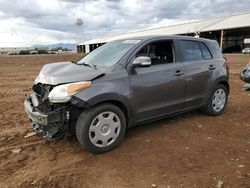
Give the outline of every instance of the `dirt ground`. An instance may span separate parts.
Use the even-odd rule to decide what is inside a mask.
[[[231,91],[227,108],[224,114],[218,117],[211,117],[197,111],[188,113],[172,118],[132,128],[128,131],[122,144],[116,150],[100,155],[92,155],[79,145],[75,137],[67,138],[60,141],[47,141],[37,137],[36,135],[25,138],[27,134],[33,132],[23,108],[24,95],[29,92],[33,82],[43,64],[51,62],[69,60],[76,60],[80,56],[72,55],[52,55],[48,56],[9,56],[0,56],[0,181],[0,187],[104,187],[166,187],[170,188],[181,187],[231,187],[235,188],[244,187],[250,187],[250,91],[244,91],[238,75],[239,71],[250,60],[250,55],[227,55],[231,63],[231,73],[230,77]],[[18,152],[12,153],[16,149],[22,149]]]

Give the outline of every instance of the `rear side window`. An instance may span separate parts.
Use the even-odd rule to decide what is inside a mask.
[[[180,42],[182,53],[183,51],[183,55],[184,61],[196,61],[201,60],[203,59],[201,50],[199,42],[193,41],[181,40]]]
[[[208,46],[212,53],[214,58],[222,58],[223,56],[221,52],[220,48],[217,41],[211,41],[213,42],[209,42],[208,45]]]
[[[202,43],[200,43],[203,55],[203,58],[207,60],[210,59],[212,59],[212,56],[206,45]]]

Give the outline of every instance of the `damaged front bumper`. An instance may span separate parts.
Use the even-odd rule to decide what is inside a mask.
[[[40,112],[33,107],[29,99],[25,99],[24,103],[24,107],[25,111],[31,120],[35,123],[37,123],[41,125],[47,125],[53,123],[60,122],[61,120],[61,118],[60,111],[49,113],[44,113]]]
[[[40,136],[47,139],[56,139],[64,137],[66,134],[69,126],[68,122],[70,117],[70,110],[69,106],[64,106],[60,108],[58,108],[52,111],[46,112],[41,112],[37,107],[33,105],[36,97],[34,94],[30,94],[32,95],[27,96],[24,102],[24,109],[28,116],[31,121],[31,125],[36,131],[38,136]]]

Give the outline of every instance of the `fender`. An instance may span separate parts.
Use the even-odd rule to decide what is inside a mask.
[[[204,99],[204,104],[206,105],[207,102],[209,97],[211,94],[211,93],[218,83],[223,82],[227,82],[229,87],[229,91],[227,92],[230,92],[230,87],[228,79],[228,76],[222,75],[213,80],[208,89],[208,91],[206,97]]]
[[[213,79],[211,85],[210,83],[209,91],[212,91],[214,87],[216,87],[217,84],[221,82],[227,82],[229,87],[229,77],[225,75],[227,74],[219,74],[221,75],[217,75],[215,79]],[[229,90],[230,92],[230,87]]]
[[[73,100],[77,98],[79,101],[79,99],[84,102],[82,103],[87,105],[84,107],[92,106],[108,101],[115,101],[121,103],[126,109],[128,113],[129,119],[134,119],[134,115],[130,100],[130,87],[129,80],[128,76],[120,76],[116,79],[112,79],[110,82],[106,80],[104,75],[103,79],[98,80],[93,82],[91,86],[87,89],[83,90],[78,93],[74,95]]]

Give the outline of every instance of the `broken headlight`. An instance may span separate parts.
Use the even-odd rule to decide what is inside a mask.
[[[55,103],[64,103],[70,100],[72,95],[76,94],[79,91],[87,88],[91,86],[91,81],[85,81],[83,82],[78,82],[67,84],[65,84],[54,87],[51,91],[48,96],[50,102]]]

